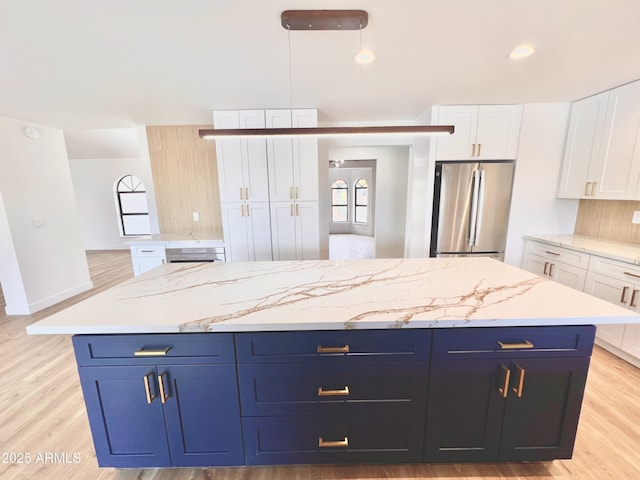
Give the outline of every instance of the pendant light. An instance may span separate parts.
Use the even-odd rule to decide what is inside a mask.
[[[204,139],[213,140],[218,138],[267,137],[324,136],[383,135],[409,135],[413,136],[430,135],[449,135],[454,133],[454,125],[409,125],[403,126],[393,125],[391,126],[350,126],[328,127],[286,128],[238,129],[199,129],[199,136]],[[368,25],[368,13],[363,10],[288,10],[281,13],[281,26],[289,31],[294,30],[361,30]],[[289,45],[289,67],[290,97],[291,95],[291,54]]]

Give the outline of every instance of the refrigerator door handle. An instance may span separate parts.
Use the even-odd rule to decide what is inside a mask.
[[[478,195],[480,176],[480,170],[473,170],[473,188],[471,202],[471,212],[469,218],[469,230],[467,242],[468,246],[473,246],[476,240],[476,228],[477,224],[478,204]]]
[[[480,170],[480,176],[478,194],[478,205],[476,217],[476,222],[475,235],[474,239],[473,246],[477,245],[480,239],[480,234],[484,212],[485,183],[485,174],[484,170]]]

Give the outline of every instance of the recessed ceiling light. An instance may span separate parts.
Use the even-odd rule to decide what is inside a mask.
[[[371,51],[366,49],[362,49],[364,50],[360,50],[357,54],[355,54],[353,58],[356,63],[365,64],[371,63],[376,59],[375,54]]]
[[[535,50],[532,46],[528,45],[520,45],[512,50],[508,57],[511,59],[522,59],[528,57],[533,54]]]

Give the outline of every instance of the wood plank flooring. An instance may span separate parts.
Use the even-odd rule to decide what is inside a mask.
[[[132,276],[129,253],[125,251],[87,253],[95,289],[33,315],[6,317],[3,307],[0,313],[0,480],[74,480],[288,480],[459,479],[473,480],[522,479],[637,480],[640,476],[640,370],[596,347],[592,361],[573,460],[532,463],[486,464],[303,466],[144,470],[100,469],[97,465],[69,336],[27,336],[24,328],[35,321]],[[22,454],[23,463],[18,463],[10,454]],[[27,453],[31,463],[25,463]]]

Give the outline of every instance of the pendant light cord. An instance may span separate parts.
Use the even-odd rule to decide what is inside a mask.
[[[291,28],[290,23],[287,24],[288,38],[288,70],[289,76],[289,96],[291,127],[293,127],[293,113],[292,115],[293,107],[292,82],[292,66],[291,43]]]

